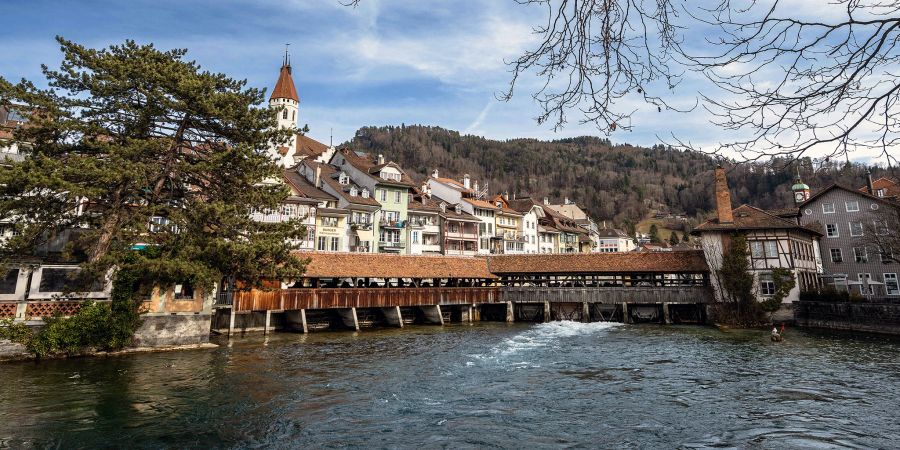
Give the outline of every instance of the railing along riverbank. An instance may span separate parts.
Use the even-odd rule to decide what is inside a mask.
[[[500,302],[500,287],[443,287],[439,288],[425,287],[413,288],[304,288],[267,291],[240,291],[233,294],[233,307],[236,312],[276,310],[284,311],[293,310],[347,308],[377,308],[381,307],[495,303]]]

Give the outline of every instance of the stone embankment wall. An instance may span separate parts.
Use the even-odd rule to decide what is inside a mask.
[[[883,333],[900,335],[900,303],[850,302],[802,301],[795,303],[795,319],[798,326],[834,329]]]
[[[177,315],[146,315],[142,317],[142,324],[134,334],[133,346],[141,348],[168,347],[190,345],[197,345],[209,343],[211,321],[212,317],[208,314],[181,314]]]

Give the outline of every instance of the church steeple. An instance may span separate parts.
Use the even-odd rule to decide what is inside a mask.
[[[272,109],[276,111],[278,128],[296,130],[298,117],[299,99],[292,77],[292,71],[289,52],[286,48],[278,79],[270,97],[269,104]],[[274,147],[270,149],[271,157],[285,167],[289,167],[294,165],[293,157],[296,152],[297,138],[295,132],[289,141],[283,146]]]

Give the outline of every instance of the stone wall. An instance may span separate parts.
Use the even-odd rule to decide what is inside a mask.
[[[143,322],[134,335],[133,347],[162,347],[204,344],[209,342],[211,321],[211,314],[186,314],[184,315],[148,315],[142,316]]]
[[[883,333],[900,335],[900,303],[845,302],[801,301],[795,303],[795,318],[798,326]]]
[[[31,356],[26,350],[24,346],[7,340],[0,340],[0,361],[10,359],[14,360],[27,358]]]

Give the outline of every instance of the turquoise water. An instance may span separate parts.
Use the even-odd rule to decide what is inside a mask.
[[[711,328],[558,322],[546,324],[481,324],[364,331],[258,336],[221,340],[217,349],[22,363],[0,364],[0,447],[113,448],[321,448],[325,447],[426,448],[492,447],[497,448],[619,447],[630,448],[897,448],[900,441],[900,342],[886,337],[787,331],[787,342],[772,344],[764,331],[722,333]]]

